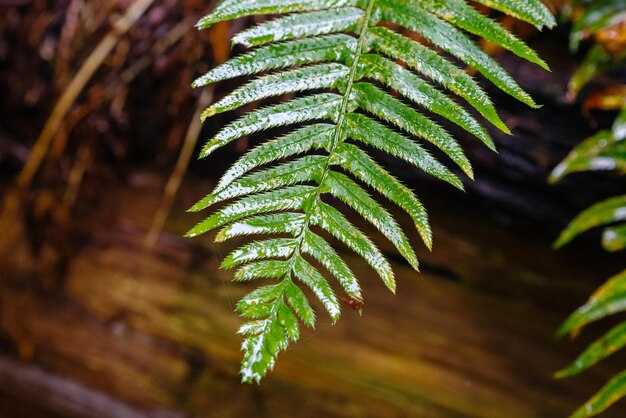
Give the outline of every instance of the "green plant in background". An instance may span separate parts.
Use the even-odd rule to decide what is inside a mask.
[[[626,107],[620,114],[612,129],[602,131],[588,139],[574,149],[570,155],[556,168],[553,177],[554,181],[569,173],[579,171],[616,169],[626,173]],[[580,234],[594,227],[612,224],[604,229],[602,237],[602,246],[609,251],[618,251],[626,249],[626,195],[605,200],[589,208],[576,217],[562,233],[555,244],[557,248],[564,245]],[[610,279],[593,294],[588,302],[571,315],[563,324],[558,332],[559,337],[568,334],[577,335],[586,325],[610,315],[626,310],[626,269]],[[589,347],[568,367],[557,373],[558,377],[572,376],[581,372],[626,346],[626,322],[622,322]],[[572,415],[576,417],[586,417],[595,415],[603,411],[626,394],[626,370],[615,377]]]
[[[626,0],[573,0],[565,12],[573,21],[570,37],[570,48],[572,52],[577,52],[583,39],[600,36],[589,49],[582,63],[570,80],[568,96],[573,100],[585,85],[594,78],[612,68],[618,62],[626,59],[626,49],[622,47],[623,39],[616,41],[617,46],[611,46],[611,39],[601,39],[605,38],[618,38],[623,37],[623,29],[619,27],[623,22],[626,9]],[[608,36],[601,36],[604,31]],[[614,31],[609,28],[616,28]]]
[[[626,0],[607,0],[592,2],[577,2],[582,8],[583,13],[572,27],[572,47],[576,49],[583,37],[596,35],[596,42],[590,49],[583,63],[573,76],[570,85],[570,96],[574,98],[589,81],[623,61],[626,56],[626,49],[619,45],[615,47],[603,44],[597,35],[604,30],[610,30],[618,34],[624,31]],[[549,181],[554,183],[571,173],[587,171],[614,170],[621,174],[626,173],[626,104],[623,86],[618,86],[622,88],[606,90],[599,95],[597,107],[608,109],[618,109],[619,113],[611,129],[603,130],[582,142],[554,169]],[[594,205],[577,216],[561,234],[555,244],[556,249],[562,247],[580,234],[595,227],[604,226],[602,237],[602,247],[611,252],[626,250],[626,195],[611,198]],[[557,333],[561,337],[568,334],[575,336],[587,325],[606,317],[626,310],[626,269],[611,278],[592,295],[586,304],[581,307],[564,322]],[[570,365],[555,375],[560,378],[578,374],[626,346],[626,322],[622,322],[592,344]],[[578,418],[593,416],[602,412],[626,395],[626,370],[612,379],[571,416]],[[614,34],[605,39],[617,39]]]
[[[589,138],[575,148],[553,173],[551,180],[556,181],[569,173],[589,170],[616,170],[626,173],[626,107],[620,113],[612,129],[602,131]],[[626,194],[606,200],[594,205],[577,216],[562,233],[555,244],[557,248],[564,245],[580,234],[597,226],[610,225],[603,230],[602,245],[607,251],[620,251],[626,249]],[[569,317],[557,332],[560,337],[569,334],[576,336],[586,325],[610,315],[626,310],[626,269],[609,280],[592,295],[588,302]],[[626,322],[622,322],[593,344],[578,357],[573,364],[557,373],[558,377],[572,376],[581,372],[626,346]],[[615,377],[572,415],[576,417],[586,417],[595,415],[603,411],[626,394],[626,370]]]
[[[253,111],[224,127],[202,150],[202,157],[243,136],[268,129],[306,123],[302,127],[247,151],[223,176],[213,191],[191,209],[195,212],[234,198],[240,199],[220,209],[189,231],[188,236],[196,236],[220,227],[216,242],[243,235],[278,234],[278,238],[253,241],[232,252],[222,263],[222,268],[238,268],[234,280],[275,279],[275,284],[262,286],[244,297],[235,308],[247,321],[242,327],[244,357],[241,369],[243,381],[258,381],[273,367],[277,354],[299,338],[299,320],[313,328],[316,316],[299,285],[307,286],[322,303],[334,322],[340,315],[340,304],[328,280],[310,261],[318,262],[337,280],[350,300],[360,304],[363,298],[357,278],[326,238],[331,235],[367,261],[391,291],[395,291],[394,273],[385,257],[372,241],[323,197],[332,196],[366,219],[382,233],[417,271],[419,262],[406,235],[389,212],[368,193],[366,185],[409,213],[425,245],[431,248],[432,238],[427,213],[413,192],[371,158],[360,146],[371,146],[407,162],[462,190],[462,181],[411,137],[421,138],[441,150],[469,176],[473,177],[471,165],[457,141],[443,128],[411,105],[417,105],[460,126],[494,150],[494,145],[485,128],[473,116],[449,96],[417,75],[435,82],[451,93],[459,96],[496,127],[509,134],[487,94],[467,72],[439,54],[437,48],[476,70],[500,89],[532,107],[538,106],[503,68],[474,43],[473,36],[487,39],[542,67],[548,68],[535,52],[493,20],[487,18],[463,0],[224,0],[197,27],[205,29],[217,22],[255,15],[286,15],[235,34],[233,43],[256,48],[215,68],[195,81],[195,88],[228,79],[279,70],[256,78],[205,110],[204,118],[262,99],[310,90],[317,92]],[[553,17],[539,0],[478,0],[477,2],[540,27],[555,25]],[[418,34],[428,42],[428,47],[381,23],[385,22]],[[258,170],[262,166],[286,159],[283,163]],[[389,92],[399,92],[401,100]]]

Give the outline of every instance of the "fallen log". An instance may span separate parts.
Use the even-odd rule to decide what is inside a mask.
[[[232,309],[234,301],[250,288],[227,283],[231,274],[217,269],[221,257],[229,247],[214,247],[206,237],[193,242],[180,238],[181,231],[191,220],[181,212],[208,184],[189,181],[153,254],[142,254],[142,243],[151,221],[145,214],[158,205],[158,177],[138,173],[127,186],[109,187],[108,197],[91,217],[89,238],[69,262],[61,291],[41,290],[27,270],[37,262],[22,254],[3,261],[0,308],[1,327],[10,353],[57,376],[66,377],[140,410],[161,409],[201,417],[288,416],[363,417],[402,416],[455,417],[502,417],[564,416],[609,376],[611,361],[580,379],[552,380],[551,373],[566,364],[585,341],[572,345],[553,342],[553,331],[571,307],[577,305],[594,285],[590,279],[601,261],[607,270],[618,261],[607,256],[593,263],[569,252],[548,257],[545,236],[521,237],[505,233],[463,209],[441,212],[433,219],[438,239],[434,252],[420,251],[425,269],[420,276],[401,263],[394,262],[399,284],[398,296],[389,295],[370,270],[348,255],[348,260],[364,284],[366,311],[361,319],[347,308],[340,323],[332,328],[320,313],[320,326],[284,355],[262,386],[241,385],[237,374],[240,342],[235,332],[239,322]],[[58,413],[64,413],[52,402],[32,392],[31,401]],[[554,302],[536,296],[542,293],[558,297]]]

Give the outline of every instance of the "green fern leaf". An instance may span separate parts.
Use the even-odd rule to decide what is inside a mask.
[[[414,252],[406,236],[400,227],[386,209],[384,208],[356,183],[345,175],[337,172],[330,171],[326,178],[324,191],[329,193],[337,198],[360,214],[364,218],[377,228],[380,232],[392,242],[398,250],[407,260],[411,266],[418,270],[418,263]]]
[[[396,286],[393,272],[389,263],[377,247],[373,244],[369,238],[347,220],[341,213],[331,206],[321,203],[316,206],[311,220],[313,225],[317,225],[332,235],[366,260],[379,275],[387,287],[394,293]]]
[[[365,188],[373,190],[409,215],[428,248],[432,246],[432,234],[425,208],[413,192],[359,148],[364,145],[380,150],[462,190],[462,181],[417,142],[422,139],[439,149],[472,178],[472,166],[458,142],[445,129],[421,111],[446,119],[472,134],[490,148],[495,148],[486,128],[469,111],[454,100],[458,96],[496,127],[510,134],[486,93],[464,68],[438,54],[436,47],[478,70],[502,90],[533,107],[535,103],[505,71],[471,39],[476,34],[501,45],[521,57],[544,67],[544,62],[521,41],[461,0],[225,0],[197,24],[202,29],[221,21],[257,15],[280,15],[234,35],[233,42],[253,49],[214,68],[193,82],[195,87],[240,77],[253,77],[248,82],[205,110],[204,118],[271,97],[286,97],[281,103],[251,111],[227,125],[205,144],[200,156],[205,157],[241,137],[274,128],[305,124],[278,138],[263,143],[245,153],[221,178],[213,191],[190,209],[197,212],[231,200],[187,233],[191,237],[219,228],[217,242],[240,236],[277,234],[281,236],[245,244],[224,258],[223,268],[237,267],[235,281],[268,279],[276,282],[241,299],[236,310],[249,321],[241,326],[244,356],[241,372],[244,381],[258,381],[273,367],[277,354],[299,337],[298,320],[312,327],[316,317],[299,285],[309,287],[335,321],[340,315],[339,301],[327,279],[304,256],[317,261],[351,299],[364,300],[358,280],[329,241],[311,230],[320,228],[363,258],[378,274],[386,286],[395,293],[396,284],[391,266],[377,246],[339,211],[322,200],[332,195],[364,218],[385,236],[416,270],[420,264],[408,238],[391,214]],[[537,0],[498,0],[492,7],[540,26],[552,26],[555,20]],[[421,34],[431,45],[421,44],[386,27],[390,23]],[[291,95],[308,91],[314,94],[291,99]],[[437,90],[429,81],[444,87]]]
[[[232,38],[233,43],[239,44],[249,47],[261,45],[266,43],[305,37],[341,32],[349,32],[355,29],[363,15],[363,10],[352,7],[334,8],[329,10],[307,13],[294,14],[260,24],[252,28],[238,33]]]
[[[297,210],[302,209],[306,201],[313,197],[316,188],[309,186],[294,186],[288,188],[276,190],[259,195],[249,196],[220,210],[210,217],[201,222],[189,231],[186,235],[188,237],[193,237],[207,232],[213,229],[250,216],[276,211],[287,210]]]
[[[358,83],[353,86],[353,96],[359,107],[415,136],[420,137],[432,143],[449,156],[469,177],[473,179],[473,171],[470,163],[458,142],[447,132],[438,125],[414,110],[373,85],[368,83]]]
[[[301,183],[314,181],[319,183],[324,172],[323,168],[327,158],[323,156],[305,156],[293,161],[289,162],[264,170],[256,172],[234,181],[226,187],[206,197],[199,202],[199,207],[207,207],[220,202],[233,198]]]
[[[308,11],[355,5],[357,1],[349,0],[257,0],[253,1],[230,1],[221,3],[212,14],[202,19],[197,23],[197,27],[201,29],[205,29],[220,21],[230,20],[252,15],[271,14],[279,14]]]
[[[365,54],[361,56],[356,79],[368,76],[372,77],[398,92],[411,101],[455,123],[479,138],[493,150],[494,145],[486,130],[462,107],[435,88],[401,66],[378,55]]]
[[[596,204],[584,211],[575,218],[561,234],[554,244],[555,248],[559,248],[569,242],[577,236],[586,231],[595,227],[621,221],[626,221],[626,195],[611,198]]]
[[[274,308],[271,303],[276,300],[280,293],[280,285],[270,285],[268,286],[260,287],[242,298],[238,303],[236,307],[237,312],[238,312],[248,319],[256,319],[268,316]]]
[[[471,76],[424,45],[415,42],[409,38],[396,33],[385,27],[376,27],[369,30],[366,40],[367,46],[392,58],[403,62],[409,67],[443,86],[464,99],[477,110],[491,123],[506,133],[510,133],[509,129],[499,117],[493,104],[485,92]]]
[[[355,299],[362,300],[362,296],[360,286],[358,281],[348,266],[328,242],[321,237],[310,231],[308,231],[305,236],[302,248],[302,252],[311,256],[327,268],[338,281],[346,293],[346,294]]]
[[[575,412],[571,416],[571,418],[585,418],[597,415],[604,411],[626,395],[626,371],[624,371],[614,377],[595,395]]]
[[[315,149],[329,149],[335,127],[334,125],[326,124],[317,124],[302,128],[280,138],[269,141],[249,151],[227,170],[218,183],[213,193],[219,192],[233,181],[248,172],[262,165],[266,164]],[[194,211],[204,210],[207,207],[201,201],[190,210]]]
[[[582,353],[578,357],[571,365],[556,373],[556,378],[562,378],[575,375],[585,370],[624,347],[626,347],[626,322],[623,322],[612,329],[601,338],[592,344]]]
[[[347,115],[345,120],[348,137],[388,153],[391,155],[410,163],[416,167],[431,175],[447,182],[457,188],[463,190],[463,185],[460,179],[434,158],[418,144],[404,136],[399,134],[392,130],[368,117],[358,114]]]
[[[285,234],[298,235],[302,230],[306,222],[306,217],[304,214],[291,212],[283,212],[266,215],[256,216],[247,218],[240,221],[231,223],[224,227],[216,236],[215,241],[222,242],[237,236],[248,235]]]
[[[293,265],[293,274],[308,287],[310,288],[324,306],[334,322],[340,317],[340,308],[338,300],[333,291],[330,285],[323,275],[318,272],[318,270],[301,257],[297,256]]]
[[[549,179],[553,184],[567,175],[576,172],[586,171],[615,170],[619,172],[626,172],[626,107],[619,114],[612,128],[601,131],[587,139],[573,149],[567,157],[554,169]]]
[[[274,366],[276,356],[282,351],[287,349],[289,341],[288,336],[278,317],[279,308],[284,304],[282,294],[270,304],[272,308],[266,319],[252,322],[253,326],[246,324],[240,328],[240,333],[246,337],[242,345],[244,352],[241,369],[242,381],[246,382],[255,381],[259,382],[264,375]]]
[[[586,140],[575,148],[553,171],[549,179],[550,183],[556,183],[568,174],[586,171],[601,171],[614,170],[626,172],[626,141],[622,140],[616,141],[615,137],[612,130],[605,130],[599,132]]]
[[[510,0],[475,0],[476,2],[502,12],[511,16],[529,23],[540,29],[544,27],[552,28],[556,25],[556,21],[554,17],[540,0],[528,0],[524,1]]]
[[[214,138],[207,142],[201,154],[204,158],[217,149],[241,137],[260,131],[282,126],[318,119],[328,119],[335,115],[341,102],[341,96],[329,93],[295,99],[287,103],[283,103],[254,111],[246,115],[223,128]]]
[[[432,248],[432,232],[429,225],[428,216],[424,207],[411,190],[390,174],[381,167],[366,154],[356,146],[345,143],[340,145],[336,151],[335,158],[340,166],[355,177],[374,189],[391,201],[399,206],[409,214],[413,220],[419,233],[427,246]]]
[[[549,69],[546,63],[530,48],[527,45],[505,29],[496,22],[483,15],[462,0],[418,0],[418,3],[425,9],[436,15],[440,18],[458,27],[483,38],[506,49],[523,58],[538,65],[547,70]]]
[[[234,278],[235,281],[249,281],[257,279],[279,279],[288,274],[291,267],[290,263],[287,261],[269,260],[265,260],[247,264],[236,271]]]
[[[264,71],[311,63],[326,61],[341,61],[346,60],[350,53],[356,49],[357,43],[355,39],[347,35],[339,34],[322,37],[310,38],[272,45],[256,49],[251,52],[232,59],[213,69],[203,76],[194,81],[193,87],[199,87],[220,81],[258,73]]]
[[[297,246],[297,241],[292,238],[279,238],[275,239],[270,239],[262,241],[254,241],[235,250],[228,255],[221,263],[221,267],[226,269],[234,267],[253,261],[262,259],[281,258],[287,258],[294,254]]]
[[[321,64],[314,66],[306,67],[271,75],[257,79],[235,91],[204,111],[201,117],[206,118],[218,113],[222,113],[265,98],[283,95],[281,94],[310,90],[336,87],[337,82],[348,75],[349,68],[340,64]]]
[[[586,325],[599,319],[621,310],[626,309],[626,270],[610,279],[593,293],[588,302],[576,311],[562,324],[557,333],[558,336],[563,336],[569,333],[575,335]]]
[[[285,296],[289,304],[294,311],[303,323],[309,327],[314,328],[316,319],[314,310],[311,307],[304,293],[290,280],[285,280]]]
[[[517,83],[509,74],[470,39],[453,26],[428,13],[409,0],[379,0],[382,18],[417,32],[429,41],[477,70],[495,85],[505,92],[531,107],[538,108],[534,101]]]
[[[626,107],[623,106],[612,128],[602,131],[580,143],[552,172],[550,181],[555,182],[574,172],[606,170],[615,170],[621,174],[626,173]],[[607,251],[617,251],[626,249],[626,210],[626,195],[599,202],[576,217],[557,239],[555,246],[562,246],[584,231],[597,226],[605,226],[602,237],[602,244]],[[574,336],[581,331],[584,326],[607,316],[626,311],[626,270],[609,280],[594,293],[587,303],[567,318],[558,331],[559,335],[570,334]],[[625,0],[603,0],[595,2],[587,2],[574,23],[570,38],[572,49],[576,49],[583,38],[620,19],[626,4]],[[626,345],[626,322],[615,327],[581,354],[573,364],[557,373],[557,377],[569,376],[583,371]],[[594,77],[610,68],[618,57],[610,56],[600,44],[591,47],[584,61],[570,81],[569,94],[571,100]],[[626,394],[626,371],[615,377],[571,416],[580,418],[598,415]]]

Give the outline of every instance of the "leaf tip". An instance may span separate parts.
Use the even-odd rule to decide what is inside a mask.
[[[564,233],[562,233],[553,244],[552,247],[555,251],[561,248],[567,244],[570,240],[568,236]]]
[[[217,111],[214,106],[211,106],[203,111],[201,115],[201,119],[203,122],[207,119],[213,116],[217,113]]]
[[[566,176],[567,172],[567,165],[563,163],[561,163],[554,168],[550,175],[548,179],[549,184],[554,184],[558,182],[564,178]]]

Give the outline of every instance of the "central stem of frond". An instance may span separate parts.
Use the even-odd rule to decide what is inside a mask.
[[[332,139],[331,144],[328,150],[328,157],[316,191],[309,207],[305,210],[306,218],[303,228],[298,237],[298,242],[290,261],[293,268],[296,258],[300,253],[303,240],[306,233],[310,227],[312,215],[321,198],[324,183],[330,171],[332,158],[337,148],[344,139],[344,121],[349,108],[349,103],[353,85],[357,74],[360,57],[361,57],[368,29],[376,0],[368,0],[367,7],[358,32],[358,42],[354,54],[351,67],[345,87],[345,89],[337,117]]]

